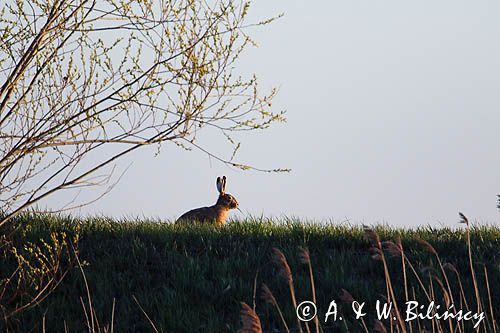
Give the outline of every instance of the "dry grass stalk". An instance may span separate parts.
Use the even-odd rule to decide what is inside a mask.
[[[396,313],[397,320],[402,332],[406,332],[405,325],[401,317],[399,309],[397,303],[391,279],[387,263],[384,254],[382,250],[382,244],[379,237],[377,232],[371,228],[364,226],[365,237],[372,243],[372,247],[369,252],[375,253],[371,255],[373,259],[382,261],[384,269],[384,273],[386,285],[388,299],[391,299],[395,309]]]
[[[256,298],[257,286],[257,282],[259,271],[257,270],[254,280],[253,293],[253,308],[255,311],[256,307]]]
[[[465,296],[465,294],[462,282],[458,270],[450,263],[445,263],[443,267],[448,270],[453,271],[456,275],[460,290],[460,292],[461,308],[464,304],[466,309],[468,312],[469,310],[469,308],[467,300]]]
[[[414,266],[411,262],[406,255],[403,254],[403,258],[404,257],[406,263],[411,270],[416,279],[425,295],[426,295],[427,300],[430,302],[432,299],[420,276]]]
[[[410,284],[406,274],[406,266],[410,268],[428,301],[437,304],[444,302],[450,311],[451,304],[455,305],[452,311],[456,314],[458,309],[466,308],[466,313],[470,311],[459,272],[451,263],[443,263],[436,250],[430,243],[424,240],[419,240],[420,244],[429,252],[436,256],[442,276],[436,266],[425,267],[418,271],[405,254],[399,236],[395,242],[387,241],[381,242],[380,238],[376,231],[365,227],[365,236],[371,243],[370,251],[372,258],[381,261],[384,267],[384,273],[387,295],[385,302],[391,302],[392,306],[390,318],[388,322],[375,321],[372,330],[376,332],[405,332],[433,332],[441,333],[447,331],[460,333],[467,332],[465,321],[452,322],[450,318],[441,324],[436,308],[432,309],[432,317],[428,327],[423,318],[412,322],[404,323],[401,318],[402,314],[398,308],[398,304],[395,297],[395,293],[389,272],[386,254],[401,258],[404,279],[405,299],[409,300],[409,290],[411,290],[413,300],[416,300],[416,288]],[[475,331],[488,331],[497,332],[497,324],[494,317],[494,313],[487,271],[484,266],[484,274],[489,304],[489,315]],[[296,303],[293,285],[292,272],[284,255],[279,249],[273,249],[274,257],[280,268],[280,273],[288,282],[295,308]],[[472,259],[470,233],[470,224],[465,215],[460,214],[463,223],[467,225],[467,242],[470,267],[472,274],[478,307],[485,308],[488,304],[479,298]],[[313,291],[313,298],[316,299],[310,252],[305,247],[299,254],[299,259],[301,263],[309,265],[309,269]],[[449,280],[447,274],[451,271],[455,273],[460,289],[459,306],[454,302]],[[263,285],[262,298],[267,302],[275,305],[288,332],[289,330],[281,311],[274,296],[267,286]],[[342,289],[338,297],[343,303],[352,304],[356,300],[346,289]],[[361,317],[364,330],[370,332]],[[346,331],[350,329],[344,321]]]
[[[266,284],[262,284],[262,290],[261,297],[265,302],[271,304],[276,307],[280,316],[282,322],[287,332],[291,332],[290,331],[282,312],[277,301],[272,292]]]
[[[387,333],[387,331],[384,325],[381,321],[377,320],[376,320],[373,327],[373,331],[376,332],[383,333]]]
[[[421,322],[419,321],[415,322],[417,323],[417,332],[422,332],[423,330],[421,326]],[[416,297],[415,289],[416,288],[412,287],[412,296],[415,301]],[[411,323],[413,322],[410,322],[410,330],[412,326]]]
[[[436,256],[442,276],[436,275],[437,270],[428,268],[423,270],[428,273],[428,289],[424,284],[419,274],[408,258],[404,255],[400,238],[396,243],[390,241],[380,242],[380,239],[375,231],[365,228],[365,235],[372,245],[370,251],[372,258],[382,261],[386,277],[386,286],[388,297],[395,306],[394,292],[387,268],[387,262],[383,252],[385,251],[393,257],[402,257],[403,272],[406,273],[406,266],[410,267],[424,293],[429,301],[436,301],[436,294],[434,288],[440,288],[443,300],[447,308],[452,304],[455,304],[454,298],[447,272],[451,271],[455,272],[460,289],[460,304],[469,311],[469,308],[462,283],[460,275],[454,266],[449,263],[443,263],[437,251],[431,244],[424,240],[419,240],[419,243],[429,252]],[[467,244],[470,269],[474,286],[475,296],[478,306],[478,312],[482,312],[481,310],[487,303],[483,304],[480,298],[472,258],[470,228],[470,222],[464,214],[460,214],[461,220],[467,227]],[[444,332],[444,330],[456,332],[465,332],[465,322],[460,322],[456,324],[452,323],[451,319],[447,321],[446,329],[435,317],[431,322],[431,330],[437,332]],[[483,330],[487,330],[489,326],[496,333],[496,323],[487,319],[481,324],[482,328],[477,327],[476,331]],[[398,318],[399,326],[395,326],[395,330],[404,332],[406,327]],[[405,292],[405,296],[408,301],[408,281],[405,274],[404,278]],[[348,293],[342,292],[341,299],[347,302],[351,300]],[[487,294],[490,299],[489,314],[492,318],[493,316],[490,293]],[[419,320],[416,324],[420,332],[423,328]],[[486,289],[489,290],[489,281],[486,279]],[[395,307],[395,315],[399,316],[399,310]],[[381,330],[382,328],[377,325],[375,329]],[[384,251],[379,250],[379,243]],[[412,331],[411,322],[408,330]],[[457,307],[451,310],[456,313]],[[415,294],[415,290],[412,286],[413,294]],[[394,328],[391,325],[391,333]]]
[[[460,223],[467,224],[465,225],[469,226],[469,223],[468,219],[463,213],[459,212],[460,221],[458,222]]]
[[[299,260],[302,264],[306,264],[310,265],[311,262],[310,257],[310,253],[308,249],[309,248],[302,248],[299,253]]]
[[[261,299],[265,301],[265,302],[273,305],[277,305],[278,304],[277,301],[272,292],[266,284],[262,284],[262,286]]]
[[[262,333],[261,323],[259,318],[255,311],[248,305],[243,302],[241,304],[242,308],[240,312],[241,321],[243,326],[236,332],[240,333]]]
[[[390,241],[383,241],[382,244],[383,249],[387,251],[392,257],[401,257],[402,255],[401,247],[400,249],[394,242]]]
[[[432,282],[432,278],[431,275],[430,270],[426,273],[428,274],[429,282],[431,298],[433,300],[435,300],[434,287]],[[435,332],[436,330],[435,324],[435,320],[431,318],[432,332]],[[433,308],[432,314],[436,313],[435,312],[435,310]]]
[[[317,304],[315,285],[312,266],[310,255],[308,248],[304,248],[300,251],[299,256],[300,263],[307,264],[309,269],[309,274],[311,285],[312,299],[314,304]],[[316,333],[319,333],[320,326],[318,317],[316,316],[314,319]]]
[[[144,315],[148,321],[153,331],[157,333],[159,332],[154,323],[147,313],[143,308],[135,296],[136,295],[132,295],[133,300],[135,301],[141,311]]]
[[[437,260],[442,274],[446,284],[446,290],[440,279],[436,278],[445,294],[445,299],[447,307],[451,304],[454,304],[453,292],[450,285],[447,275],[440,257],[438,253],[432,245],[426,241],[422,239],[417,240],[424,248],[435,256]],[[449,319],[450,332],[453,332],[451,319]],[[456,309],[453,309],[454,313],[456,313]]]
[[[110,332],[113,333],[114,331],[114,322],[115,312],[115,308],[116,298],[113,298],[112,312],[111,317],[111,325],[110,323],[111,327]]]
[[[467,243],[469,262],[471,273],[474,289],[476,298],[477,308],[477,313],[481,313],[481,304],[478,286],[474,268],[473,265],[472,255],[472,251],[470,235],[470,225],[469,221],[466,216],[462,213],[460,211],[459,215],[461,219],[459,223],[465,223],[466,225],[467,237]]]
[[[496,327],[497,326],[496,323],[494,314],[493,309],[492,300],[491,295],[489,282],[487,269],[485,265],[484,267],[484,272],[486,285],[488,298],[489,302],[489,308],[492,322],[491,324],[493,328],[493,332],[495,333],[497,332]]]
[[[293,283],[293,279],[290,267],[288,263],[284,254],[277,248],[273,248],[273,253],[275,262],[277,263],[280,268],[280,272],[283,277],[287,280],[294,308],[295,310],[297,307],[297,303]],[[302,327],[300,321],[297,316],[297,321],[299,332],[302,332]]]
[[[355,301],[353,297],[347,290],[343,289],[341,289],[339,296],[340,301],[347,304],[351,304],[351,307],[354,301]],[[364,331],[368,333],[369,331],[365,321],[363,317],[361,317],[361,323],[363,327]]]
[[[399,251],[401,259],[402,268],[404,285],[405,297],[405,301],[407,302],[409,301],[408,286],[406,270],[405,258],[401,237],[398,236],[396,240],[396,245]],[[410,324],[410,333],[412,332],[412,327]]]
[[[376,246],[371,246],[369,249],[370,255],[371,253],[371,258],[376,261],[381,261],[382,259],[382,250]]]
[[[424,248],[425,249],[429,252],[435,255],[437,255],[437,252],[433,246],[428,242],[422,239],[417,239],[417,242],[421,244]]]
[[[432,300],[436,300],[434,289],[433,277],[431,273],[432,271],[432,269],[428,269],[427,272],[429,280],[429,282],[431,297]],[[443,332],[442,328],[439,321],[436,319],[431,319],[432,329],[433,333],[436,329],[439,332]],[[436,311],[434,308],[432,311],[433,316],[436,312]]]
[[[454,303],[450,301],[450,296],[447,289],[445,287],[443,283],[437,276],[433,276],[433,279],[437,282],[443,293],[444,301],[445,299],[446,308],[449,308],[451,303],[452,304]],[[450,332],[454,332],[457,331],[453,329],[453,324],[451,318],[449,318],[448,321]],[[454,311],[455,313],[457,312],[455,311]]]
[[[373,228],[367,226],[363,226],[365,237],[372,245],[373,246],[379,249],[381,249],[381,244],[379,236]]]
[[[82,304],[89,329],[94,332],[99,326],[98,318],[92,303],[92,299],[89,286],[87,280],[83,267],[79,259],[77,252],[73,246],[72,249],[77,263],[83,278],[88,301],[89,305],[89,310],[88,314],[82,297],[79,298]],[[90,316],[90,321],[88,320]]]
[[[279,249],[275,248],[273,248],[273,257],[274,261],[278,264],[278,266],[280,269],[280,273],[282,277],[286,279],[289,284],[293,284],[293,279],[291,271],[290,266],[289,266],[285,256]]]
[[[339,297],[339,299],[344,303],[348,304],[352,304],[354,302],[354,298],[353,297],[347,290],[343,289],[342,288]]]

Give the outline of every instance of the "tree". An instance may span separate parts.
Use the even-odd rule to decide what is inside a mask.
[[[155,1],[151,0],[36,0],[32,1],[13,1],[2,7],[0,14],[0,199],[4,216],[0,221],[0,225],[36,202],[58,191],[107,183],[110,174],[96,176],[95,172],[109,166],[121,157],[144,146],[171,142],[187,149],[197,148],[212,156],[210,151],[195,140],[200,129],[210,128],[227,137],[235,150],[231,158],[214,157],[232,166],[245,169],[249,167],[232,161],[239,145],[230,135],[237,131],[249,131],[267,128],[270,124],[284,120],[284,113],[269,111],[275,89],[264,95],[259,94],[257,77],[244,78],[236,74],[235,64],[244,49],[254,43],[244,29],[250,26],[267,24],[276,18],[253,24],[245,24],[250,3],[233,0],[202,1],[186,0]]]

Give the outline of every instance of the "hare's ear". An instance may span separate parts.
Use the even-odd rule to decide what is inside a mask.
[[[222,193],[225,193],[226,189],[226,176],[223,176],[222,179]]]
[[[221,177],[217,177],[216,184],[218,192],[222,194],[223,192],[224,187],[223,183],[223,179],[222,181]]]

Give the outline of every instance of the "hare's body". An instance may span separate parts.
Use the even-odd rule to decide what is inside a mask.
[[[185,213],[179,217],[177,221],[197,221],[203,223],[214,223],[218,225],[224,225],[229,211],[229,209],[215,205],[208,207],[203,207],[191,210]]]
[[[214,223],[218,225],[222,225],[226,223],[227,216],[230,210],[238,207],[238,202],[232,195],[225,193],[226,176],[221,177],[223,178],[217,177],[217,188],[219,192],[219,197],[215,205],[207,207],[203,207],[191,210],[183,214],[177,219],[176,223],[185,222],[189,222]]]

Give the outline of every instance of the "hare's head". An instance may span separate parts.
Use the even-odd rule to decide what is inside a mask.
[[[230,209],[238,208],[238,202],[235,197],[225,192],[226,180],[226,176],[221,177],[217,177],[216,185],[219,192],[219,197],[216,204],[222,206],[226,207]]]

